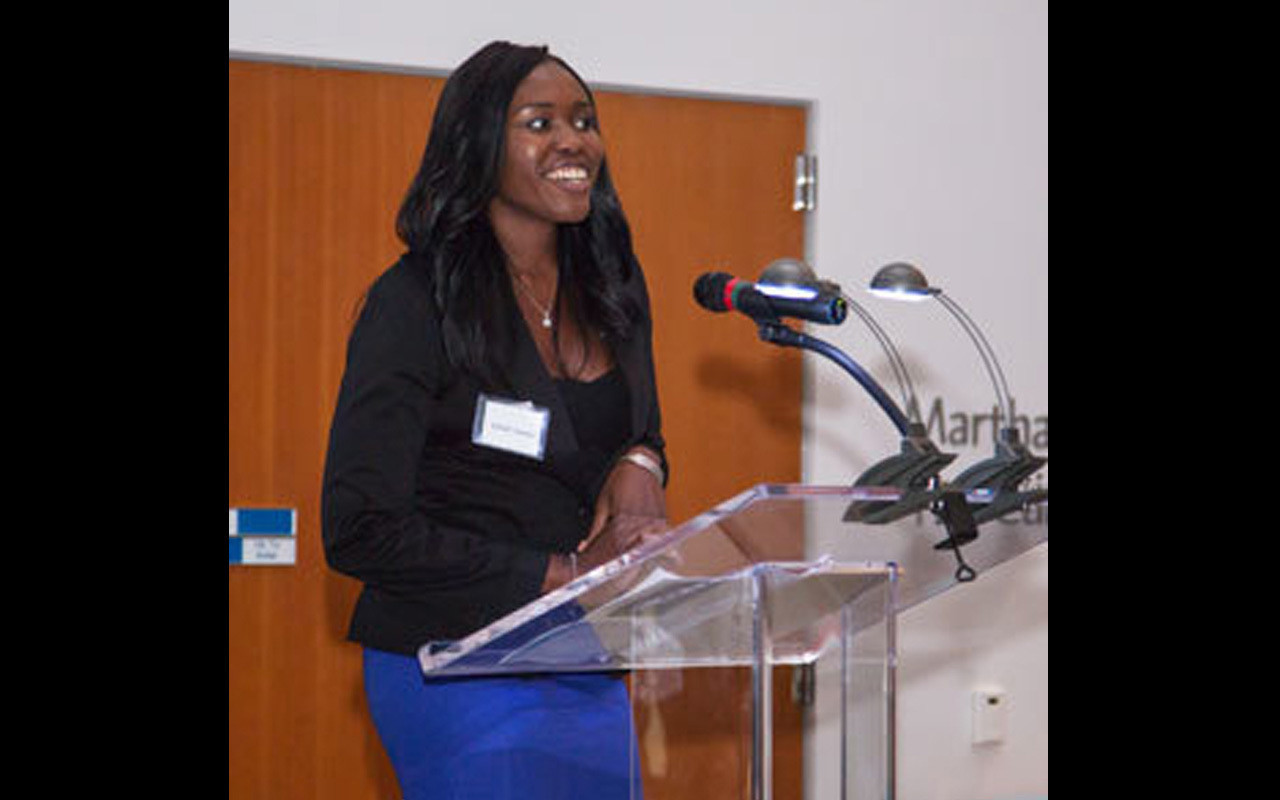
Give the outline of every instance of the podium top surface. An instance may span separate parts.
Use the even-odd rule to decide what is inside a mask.
[[[948,531],[924,501],[891,488],[760,484],[675,527],[658,540],[631,551],[457,642],[424,644],[417,656],[426,677],[547,672],[571,672],[751,664],[763,649],[771,663],[807,663],[838,642],[841,629],[870,627],[957,584],[961,560],[979,575],[1047,540],[1047,501],[978,526],[978,537],[956,550],[947,546]],[[968,505],[979,509],[987,498],[970,493]]]

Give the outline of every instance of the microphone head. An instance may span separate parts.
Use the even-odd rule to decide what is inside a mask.
[[[694,299],[701,307],[714,312],[725,312],[731,310],[725,299],[725,288],[734,277],[724,272],[707,272],[696,279],[693,289]]]

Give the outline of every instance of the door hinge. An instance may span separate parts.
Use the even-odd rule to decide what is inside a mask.
[[[817,195],[817,155],[799,154],[795,160],[795,181],[792,207],[794,211],[811,211],[816,209]]]
[[[794,665],[792,674],[791,697],[794,704],[799,707],[806,708],[814,706],[816,693],[816,669],[813,663]]]

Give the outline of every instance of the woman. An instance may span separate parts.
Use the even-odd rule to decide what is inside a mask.
[[[653,368],[648,294],[607,165],[591,92],[569,66],[543,48],[494,42],[467,59],[445,82],[421,164],[398,214],[396,230],[408,251],[371,285],[349,341],[346,367],[332,425],[323,486],[324,545],[329,566],[364,582],[348,634],[365,648],[365,688],[371,712],[407,799],[441,797],[626,797],[639,788],[628,779],[634,755],[629,703],[621,679],[605,675],[424,681],[414,655],[424,644],[459,639],[665,530],[666,464]]]

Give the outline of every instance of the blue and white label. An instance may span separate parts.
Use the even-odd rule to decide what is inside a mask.
[[[296,543],[297,515],[295,509],[267,508],[233,509],[229,510],[229,565],[292,565],[296,563]]]

